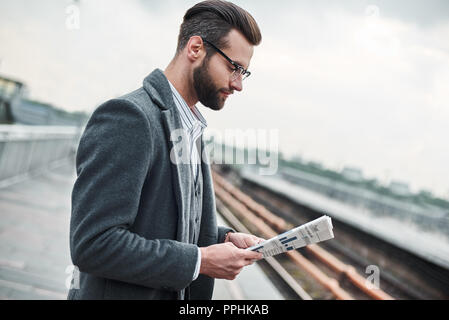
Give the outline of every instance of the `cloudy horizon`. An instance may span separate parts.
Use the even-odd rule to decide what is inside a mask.
[[[211,129],[279,129],[279,149],[288,156],[299,155],[308,160],[318,161],[330,168],[357,167],[363,170],[365,177],[375,177],[382,182],[397,180],[409,183],[412,190],[426,189],[449,199],[449,152],[446,147],[449,129],[449,1],[354,1],[287,1],[245,1],[233,1],[246,9],[256,18],[263,34],[263,43],[257,47],[250,68],[253,74],[244,84],[244,92],[231,96],[222,112],[214,112],[204,107],[200,108]],[[127,93],[140,87],[144,77],[156,68],[164,69],[174,55],[178,30],[185,11],[198,1],[99,0],[78,2],[49,0],[42,1],[6,0],[0,3],[0,74],[25,82],[30,90],[30,97],[70,111],[91,111],[104,101]],[[73,6],[79,10],[79,28],[70,24]]]

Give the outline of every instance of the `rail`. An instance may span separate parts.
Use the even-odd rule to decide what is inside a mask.
[[[76,149],[76,145],[80,136],[80,129],[76,127],[36,126],[12,125],[0,125],[0,187],[6,186],[21,180],[29,174],[36,172],[69,157]]]
[[[374,299],[387,300],[392,300],[393,298],[382,290],[377,288],[366,287],[365,278],[358,274],[355,268],[342,262],[328,252],[317,245],[309,245],[305,249],[327,266],[339,274],[338,280],[327,275],[316,266],[297,251],[286,252],[292,261],[308,273],[324,287],[331,292],[338,299],[349,300],[354,299],[348,292],[341,288],[339,282],[346,278],[365,294]],[[272,213],[239,190],[217,173],[213,171],[214,186],[217,197],[242,219],[249,221],[265,237],[270,238],[293,227],[279,217]]]

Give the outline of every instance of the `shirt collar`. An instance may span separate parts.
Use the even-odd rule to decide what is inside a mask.
[[[205,119],[195,105],[191,110],[183,98],[169,80],[167,79],[172,91],[174,99],[175,104],[181,116],[181,121],[186,129],[191,130],[196,126],[200,125],[203,129],[207,127],[207,123]]]

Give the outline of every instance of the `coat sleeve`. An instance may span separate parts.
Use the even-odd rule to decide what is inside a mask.
[[[227,227],[219,226],[218,227],[218,233],[217,240],[218,238],[218,243],[224,243],[226,235],[229,232],[234,232],[236,231],[232,229]]]
[[[72,192],[72,212],[70,226],[70,245],[72,261],[81,271],[97,276],[152,288],[178,291],[188,286],[192,280],[198,254],[197,246],[178,242],[173,240],[148,240],[130,231],[138,212],[141,191],[151,165],[153,146],[150,123],[142,110],[130,101],[116,99],[107,102],[99,107],[93,114],[87,125],[79,144],[76,160],[77,172],[78,176]]]

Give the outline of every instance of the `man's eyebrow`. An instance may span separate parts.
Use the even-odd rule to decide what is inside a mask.
[[[227,57],[240,66],[246,70],[250,67],[249,66],[246,68],[245,68],[243,63],[242,62],[238,60],[234,60],[229,54],[222,50],[222,51]]]
[[[230,55],[223,51],[223,53],[229,57],[232,61],[236,63],[240,66],[244,68],[244,65],[241,61],[233,59]]]
[[[236,63],[243,67],[244,67],[244,64],[239,61],[235,60]]]
[[[237,62],[237,64],[245,69],[248,69],[244,67],[244,64],[237,60],[233,60],[236,64]],[[248,67],[249,69],[249,66]]]

